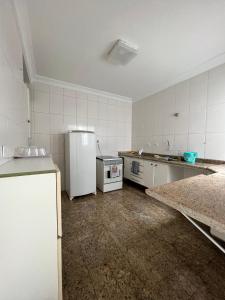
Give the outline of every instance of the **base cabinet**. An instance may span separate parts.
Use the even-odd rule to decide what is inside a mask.
[[[138,159],[134,159],[126,157],[124,159],[124,177],[130,180],[140,184],[149,188],[169,182],[170,175],[169,170],[169,166],[165,164],[162,164],[147,160]],[[133,174],[131,170],[132,165],[132,161],[136,161],[139,162],[139,173],[137,174]]]
[[[208,174],[207,171],[200,169],[195,169],[188,167],[181,166],[177,166],[166,163],[160,163],[153,161],[143,159],[127,157],[124,157],[124,178],[128,179],[144,186],[150,188],[171,182],[194,176],[201,174]],[[136,161],[139,162],[139,171],[138,175],[132,173],[132,161]]]
[[[157,186],[168,183],[170,182],[169,173],[169,166],[166,164],[160,164],[156,163],[154,167],[154,186]]]
[[[155,171],[154,168],[155,170],[154,163],[150,161],[145,160],[147,161],[144,161],[144,185],[149,188],[153,187],[154,185],[154,175]]]
[[[42,300],[46,299],[57,300],[62,300],[61,273],[61,221],[56,218],[61,218],[60,202],[57,203],[57,188],[59,191],[61,186],[57,187],[56,173],[47,173],[44,174],[20,176],[0,178],[0,196],[1,202],[0,219],[1,237],[0,260],[0,298],[6,300]]]

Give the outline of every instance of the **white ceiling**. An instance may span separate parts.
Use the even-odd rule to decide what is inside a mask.
[[[121,95],[139,99],[167,86],[169,83],[173,83],[182,78],[182,74],[188,74],[195,70],[195,74],[214,64],[214,57],[223,59],[225,50],[225,0],[108,0],[27,0],[36,66],[38,75],[45,76]],[[118,37],[138,45],[140,52],[137,57],[126,66],[117,66],[109,64],[104,58],[106,52],[112,44]]]

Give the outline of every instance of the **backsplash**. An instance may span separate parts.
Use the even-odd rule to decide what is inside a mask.
[[[154,95],[134,103],[133,106],[133,121],[132,144],[134,150],[144,147],[144,152],[149,152],[167,154],[180,154],[186,151],[197,151],[200,158],[218,159],[225,160],[225,65],[220,66],[202,74],[180,83]],[[174,115],[178,112],[178,116]]]
[[[19,145],[27,145],[28,131],[28,127],[26,121],[28,117],[27,90],[26,86],[23,82],[22,57],[22,47],[15,19],[14,11],[12,6],[11,1],[2,1],[0,5],[0,165],[6,161],[13,155],[15,147]],[[4,146],[4,158],[3,155],[2,146]]]
[[[38,82],[34,82],[31,87],[32,91],[32,145],[43,146],[53,155],[54,160],[58,165],[64,178],[64,133],[71,129],[88,130],[92,130],[96,132],[97,139],[99,140],[102,154],[113,155],[117,155],[119,150],[131,150],[131,144],[132,107],[132,103],[113,99],[103,96],[99,96],[92,94],[46,84]],[[97,154],[100,154],[97,148]]]

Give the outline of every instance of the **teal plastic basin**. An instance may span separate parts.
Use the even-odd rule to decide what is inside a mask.
[[[183,156],[185,161],[189,163],[195,163],[196,159],[198,156],[197,152],[184,152]]]

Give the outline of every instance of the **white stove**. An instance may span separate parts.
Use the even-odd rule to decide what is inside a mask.
[[[120,189],[122,188],[123,170],[123,162],[122,158],[118,157],[110,156],[97,156],[96,159],[97,181],[97,188],[101,190],[103,192],[107,192],[115,190]]]

